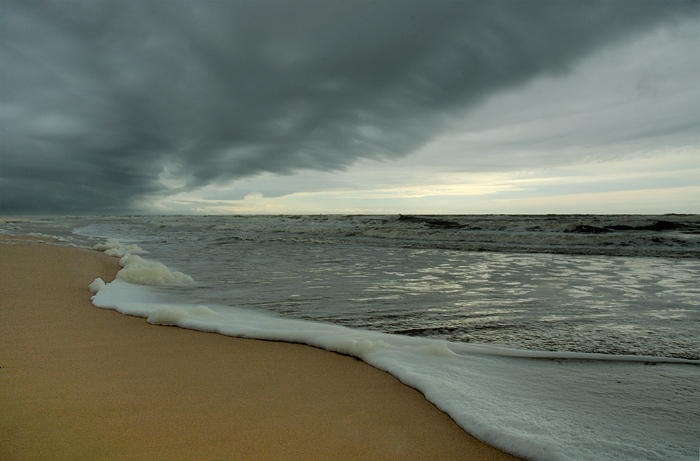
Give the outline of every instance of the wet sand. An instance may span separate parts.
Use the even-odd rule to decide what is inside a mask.
[[[473,438],[416,391],[390,375],[353,358],[302,345],[235,338],[165,326],[152,326],[143,319],[93,307],[87,285],[99,276],[111,281],[118,270],[117,260],[97,252],[0,236],[0,460],[249,459],[299,460],[360,459],[501,460],[516,459]]]

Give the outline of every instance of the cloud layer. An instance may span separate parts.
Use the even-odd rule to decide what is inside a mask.
[[[0,6],[0,211],[4,213],[57,213],[126,212],[136,202],[266,173],[288,174],[301,170],[341,171],[360,159],[390,159],[405,156],[423,147],[466,109],[475,108],[493,95],[525,84],[542,75],[561,75],[590,53],[663,25],[698,15],[698,2],[408,2],[300,1],[283,2],[33,1],[3,1]]]

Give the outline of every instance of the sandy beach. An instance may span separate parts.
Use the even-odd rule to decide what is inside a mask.
[[[0,460],[191,459],[369,459],[494,460],[517,459],[474,439],[419,393],[387,374],[356,359],[302,345],[241,339],[177,328],[151,325],[144,320],[91,306],[87,285],[99,276],[111,281],[118,270],[117,260],[97,252],[2,237],[0,252]]]

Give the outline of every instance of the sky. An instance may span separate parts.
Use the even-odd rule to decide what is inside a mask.
[[[0,0],[0,213],[4,215],[71,214],[409,213],[422,214],[539,213],[700,213],[700,3],[696,1],[365,1],[327,0],[301,1]]]

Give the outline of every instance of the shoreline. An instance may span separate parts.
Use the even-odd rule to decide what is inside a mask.
[[[98,276],[111,281],[119,269],[116,259],[94,251],[23,241],[21,246],[3,243],[15,239],[3,235],[0,239],[0,270],[3,306],[0,315],[0,404],[4,409],[0,418],[0,457],[4,459],[458,459],[490,460],[517,459],[471,437],[423,396],[394,377],[356,359],[304,345],[235,338],[173,327],[149,325],[144,319],[96,308],[91,303],[87,285]]]

